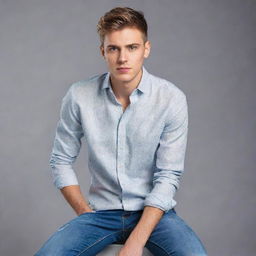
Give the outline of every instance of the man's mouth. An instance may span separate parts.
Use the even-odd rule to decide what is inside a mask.
[[[121,67],[116,69],[118,70],[118,71],[123,73],[127,72],[132,68],[126,67]]]

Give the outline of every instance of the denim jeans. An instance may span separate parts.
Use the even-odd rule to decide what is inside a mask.
[[[49,238],[35,255],[36,256],[93,256],[100,252],[106,247],[111,244],[124,244],[126,240],[138,222],[144,210],[136,211],[110,210],[98,210],[100,211],[89,212],[79,215],[62,226]],[[202,243],[197,235],[188,225],[184,220],[178,216],[174,208],[164,214],[159,222],[151,234],[145,246],[153,255],[160,256],[165,256],[169,255],[176,256],[207,256],[206,251]]]

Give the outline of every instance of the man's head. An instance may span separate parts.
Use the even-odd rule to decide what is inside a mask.
[[[141,68],[145,58],[149,57],[150,49],[150,43],[147,38],[147,24],[142,12],[126,7],[118,7],[111,10],[101,17],[98,23],[97,28],[100,38],[101,43],[100,47],[101,53],[107,63],[109,71],[110,71],[112,80],[127,82],[130,82],[141,75]],[[123,67],[130,68],[128,69],[119,69]]]
[[[137,11],[131,8],[127,7],[117,7],[105,13],[105,15],[101,17],[97,25],[97,31],[100,37],[101,46],[105,45],[104,44],[105,35],[111,32],[115,31],[120,30],[126,27],[132,27],[136,28],[141,31],[143,38],[144,44],[147,40],[147,34],[148,28],[147,23],[144,17],[144,15],[141,11]]]

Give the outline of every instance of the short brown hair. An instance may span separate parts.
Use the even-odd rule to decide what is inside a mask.
[[[105,35],[110,32],[123,29],[125,27],[135,27],[141,31],[143,35],[144,43],[147,41],[147,32],[148,28],[147,23],[145,19],[144,14],[142,11],[138,11],[133,9],[129,7],[116,7],[109,11],[104,14],[100,19],[97,25],[97,31],[100,37],[101,45],[102,46],[103,46]]]

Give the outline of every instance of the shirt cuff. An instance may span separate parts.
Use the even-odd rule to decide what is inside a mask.
[[[72,165],[53,165],[55,166],[51,166],[52,170],[52,176],[54,185],[59,189],[60,189],[66,186],[75,185],[79,185],[76,174],[75,173],[72,167]]]
[[[144,201],[144,206],[149,205],[147,206],[152,206],[158,208],[162,210],[166,213],[167,212],[174,207],[177,203],[174,199],[168,200],[165,197],[165,199],[151,193],[151,194],[148,195]]]

